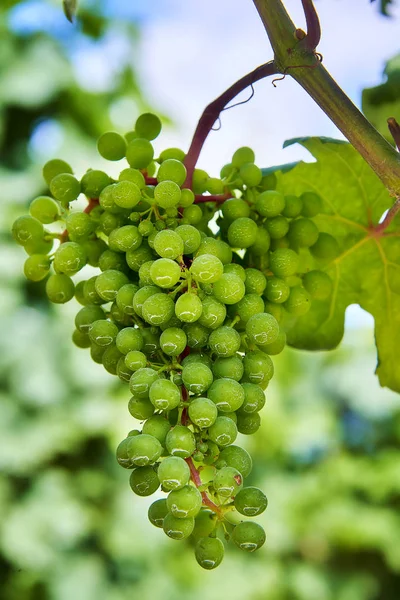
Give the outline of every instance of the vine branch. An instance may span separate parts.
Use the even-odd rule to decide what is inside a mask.
[[[193,172],[204,143],[214,124],[217,120],[220,114],[230,101],[242,91],[259,80],[271,75],[280,73],[273,60],[260,66],[237,81],[222,94],[207,106],[201,116],[193,136],[190,147],[184,161],[187,171],[187,175],[184,187],[191,187]]]

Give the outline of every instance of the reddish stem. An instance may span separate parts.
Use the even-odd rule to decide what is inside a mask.
[[[194,204],[209,202],[213,202],[222,203],[226,200],[232,198],[232,194],[226,193],[227,194],[215,195],[210,195],[206,196],[200,195],[195,195],[195,199]]]
[[[157,185],[157,178],[153,177],[151,177],[145,176],[145,181],[146,185]]]
[[[400,124],[396,121],[397,120],[393,117],[387,119],[388,127],[391,134],[398,150],[400,151]]]
[[[372,228],[374,234],[380,234],[384,232],[389,226],[393,220],[396,215],[400,212],[400,198],[398,198],[389,210],[384,219],[381,223]]]
[[[97,198],[90,198],[86,207],[83,212],[89,214],[93,209],[99,205],[99,199]]]
[[[197,488],[201,486],[202,482],[199,473],[196,468],[191,457],[185,459],[189,467],[191,475],[191,479]],[[203,504],[209,507],[214,513],[220,514],[220,510],[218,506],[209,499],[205,491],[201,492]]]
[[[304,44],[307,49],[314,51],[317,47],[320,41],[321,35],[321,31],[319,19],[318,15],[313,4],[312,0],[302,0],[303,9],[306,18],[307,30],[307,34],[304,40]]]
[[[257,81],[270,75],[274,75],[279,72],[273,60],[260,66],[237,81],[215,100],[207,106],[202,115],[195,130],[189,150],[184,160],[187,171],[187,176],[183,187],[191,188],[193,172],[202,148],[207,137],[220,114],[230,101],[243,90]]]

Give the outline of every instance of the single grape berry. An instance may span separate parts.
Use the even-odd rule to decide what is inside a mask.
[[[257,516],[265,511],[268,505],[268,501],[264,493],[259,489],[255,487],[247,487],[240,490],[236,496],[234,502],[236,510],[242,514],[249,517]]]
[[[126,141],[122,136],[115,132],[106,132],[100,136],[97,143],[98,153],[104,158],[111,161],[116,161],[120,160],[125,157],[126,149]]]
[[[238,524],[233,531],[232,538],[235,544],[241,549],[248,552],[253,552],[260,548],[265,542],[266,536],[263,528],[256,523],[247,521]]]
[[[198,563],[201,567],[207,570],[213,569],[220,565],[224,557],[224,546],[220,539],[216,538],[205,537],[199,539],[195,548],[195,556]]]

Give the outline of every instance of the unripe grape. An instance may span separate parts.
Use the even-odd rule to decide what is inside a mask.
[[[170,492],[167,498],[167,505],[170,512],[176,517],[181,519],[185,519],[189,517],[195,517],[198,513],[202,505],[202,498],[200,493],[197,488],[192,485],[185,485],[184,487]]]
[[[160,415],[155,415],[148,418],[144,424],[142,429],[142,433],[150,435],[156,438],[163,445],[165,445],[166,436],[171,427],[169,422],[164,416]]]
[[[136,495],[141,496],[148,496],[154,493],[158,488],[160,484],[157,474],[152,467],[148,466],[143,467],[139,467],[133,470],[130,477],[130,486],[132,490]]]
[[[148,516],[149,520],[153,525],[162,529],[165,516],[168,514],[168,510],[166,500],[165,498],[157,500],[151,504],[148,510]]]
[[[155,139],[160,134],[162,126],[161,122],[158,116],[151,113],[143,113],[137,118],[135,125],[135,131],[139,137],[151,140]]]
[[[309,293],[313,299],[319,300],[323,300],[327,299],[330,295],[332,291],[333,284],[331,279],[325,272],[317,270],[313,270],[305,274],[303,278],[303,284],[305,288]]]
[[[181,394],[179,388],[171,381],[164,379],[157,379],[151,386],[149,390],[149,396],[150,400],[156,409],[158,410],[169,411],[180,405],[181,400]]]
[[[220,496],[224,498],[231,498],[235,496],[243,486],[243,477],[241,473],[236,469],[232,467],[227,466],[220,469],[216,474],[213,481],[213,486],[216,493]]]
[[[187,458],[192,455],[196,447],[196,443],[194,435],[187,427],[181,425],[177,425],[167,433],[165,444],[170,455],[183,458]]]
[[[256,523],[247,521],[238,524],[233,531],[232,538],[234,542],[239,548],[248,552],[252,552],[260,548],[265,542],[266,537],[263,528]]]
[[[53,178],[57,175],[65,173],[71,174],[73,173],[72,169],[70,165],[64,161],[60,159],[52,159],[45,164],[42,171],[43,176],[47,184],[49,185]]]
[[[207,570],[213,569],[220,565],[224,556],[224,546],[220,539],[216,538],[204,538],[199,539],[195,548],[195,556],[197,561],[200,566]]]
[[[186,519],[176,517],[170,513],[165,516],[163,523],[163,527],[164,531],[167,535],[173,539],[179,540],[184,539],[190,536],[194,528],[194,518],[192,517],[184,518]]]
[[[111,161],[116,161],[120,160],[125,157],[126,149],[126,141],[122,136],[115,132],[106,132],[100,136],[97,143],[98,153],[104,158]]]
[[[180,489],[187,485],[190,479],[190,470],[188,465],[183,458],[175,456],[170,456],[162,460],[158,469],[158,476],[164,491],[170,491]]]

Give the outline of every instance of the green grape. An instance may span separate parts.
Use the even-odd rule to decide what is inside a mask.
[[[202,302],[198,296],[193,293],[188,292],[183,294],[179,296],[175,304],[175,313],[178,318],[182,321],[186,323],[192,323],[196,321],[200,318],[202,311]]]
[[[187,337],[187,344],[189,348],[196,349],[202,348],[206,346],[208,342],[209,336],[209,330],[201,325],[197,322],[193,323],[186,323],[183,327],[185,333]]]
[[[142,306],[142,318],[148,323],[152,325],[160,325],[168,322],[173,315],[175,306],[172,298],[166,294],[162,293],[155,293],[145,300]]]
[[[128,469],[132,469],[134,466],[131,456],[128,452],[132,436],[128,436],[128,437],[121,441],[117,448],[116,452],[116,456],[118,464],[122,467]]]
[[[220,565],[224,557],[224,544],[217,538],[210,538],[208,537],[199,539],[195,548],[195,554],[196,560],[201,567],[207,570],[213,569]]]
[[[216,178],[209,178],[207,182],[207,190],[209,193],[214,195],[223,194],[224,190],[224,185],[222,181],[220,179]]]
[[[132,395],[136,396],[140,398],[148,398],[151,385],[157,380],[159,376],[157,372],[153,369],[145,367],[146,368],[141,368],[132,374],[130,381],[130,390]]]
[[[212,511],[207,509],[202,508],[195,518],[195,526],[192,534],[192,538],[197,541],[201,538],[205,538],[214,532],[217,522],[216,518],[216,514]]]
[[[146,420],[143,426],[142,431],[143,434],[148,434],[156,438],[163,446],[165,443],[166,436],[171,427],[169,422],[164,416],[160,415],[155,415]],[[167,381],[167,383],[173,383],[168,381]],[[151,390],[150,392],[150,399],[151,397]]]
[[[154,283],[158,286],[162,288],[169,288],[173,287],[179,280],[181,276],[181,269],[178,263],[166,258],[161,258],[154,261],[151,267],[150,272],[151,277]]]
[[[183,359],[182,364],[183,367],[193,363],[201,363],[205,365],[211,369],[212,365],[212,362],[210,357],[206,354],[193,352],[188,355]]]
[[[91,344],[89,337],[87,334],[83,333],[76,329],[73,333],[72,336],[72,340],[75,345],[79,348],[89,348]]]
[[[253,245],[256,240],[257,232],[257,224],[251,218],[245,217],[241,217],[232,222],[230,225],[227,233],[229,242],[232,247],[241,248],[247,248]]]
[[[276,277],[282,278],[287,277],[293,275],[297,272],[299,259],[298,254],[291,249],[287,248],[279,248],[270,254],[270,268]]]
[[[212,331],[209,338],[209,346],[212,351],[220,357],[227,357],[235,355],[240,347],[241,341],[239,333],[234,328],[226,326],[222,326]]]
[[[164,209],[165,209],[177,206],[179,204],[181,196],[181,192],[180,188],[178,184],[172,181],[162,181],[155,187],[154,192],[154,198],[157,205]]]
[[[199,362],[193,362],[184,365],[182,372],[182,378],[185,386],[188,391],[197,394],[202,394],[207,390],[213,381],[213,377],[211,369],[207,366]]]
[[[221,326],[225,320],[226,314],[226,310],[225,305],[217,300],[213,296],[208,296],[202,300],[202,313],[198,321],[198,323],[204,327],[211,329],[215,329]]]
[[[116,347],[114,343],[111,345],[107,346],[102,356],[102,363],[106,371],[111,374],[116,375],[117,371],[118,362],[123,356]]]
[[[144,138],[148,140],[154,140],[160,134],[162,126],[161,122],[158,116],[151,113],[143,113],[137,118],[135,125],[135,131],[140,138]]]
[[[297,316],[301,316],[305,314],[310,310],[311,306],[311,298],[309,294],[305,288],[301,286],[295,286],[291,288],[290,294],[288,300],[284,304],[285,309],[290,313]]]
[[[118,291],[121,287],[129,282],[129,281],[126,275],[120,271],[116,270],[109,269],[109,270],[104,271],[97,276],[95,284],[95,288],[97,293],[103,300],[107,301],[112,301],[116,298]]]
[[[25,215],[20,217],[13,223],[12,230],[12,234],[15,241],[20,245],[25,246],[28,244],[36,244],[42,241],[44,233],[44,231],[42,223],[34,217]]]
[[[67,206],[71,202],[77,199],[81,191],[81,184],[74,176],[68,173],[62,173],[55,176],[50,183],[50,191],[54,198],[60,202],[63,206]]]
[[[159,488],[160,484],[157,474],[152,467],[148,466],[140,467],[133,470],[131,474],[129,482],[132,490],[135,494],[142,497],[152,495]]]
[[[116,337],[118,333],[118,328],[115,324],[110,321],[104,320],[97,320],[92,323],[89,330],[89,337],[92,343],[94,343],[98,346],[108,346],[114,343]]]
[[[126,141],[122,136],[115,132],[106,132],[99,137],[97,144],[97,148],[100,155],[104,158],[111,161],[116,161],[120,160],[125,157],[126,149]]]
[[[317,270],[312,270],[305,274],[303,278],[303,284],[305,288],[312,298],[318,300],[323,300],[327,299],[331,295],[333,286],[332,281],[328,275],[325,272]]]
[[[135,350],[129,350],[125,356],[125,365],[133,372],[137,371],[147,366],[147,357],[143,352]]]
[[[154,261],[147,261],[140,266],[139,271],[139,285],[142,286],[146,286],[154,284],[151,278],[150,271],[151,266]]]
[[[207,394],[209,399],[213,401],[220,412],[227,413],[234,412],[242,406],[245,398],[245,394],[241,384],[235,380],[230,378],[221,378],[215,380],[209,388]]]
[[[310,248],[311,252],[316,258],[328,261],[334,260],[338,256],[340,252],[339,246],[337,241],[334,237],[327,233],[321,232],[319,235],[318,239]]]
[[[267,507],[268,503],[267,497],[265,495],[261,490],[255,487],[246,487],[239,491],[235,498],[234,503],[236,510],[240,513],[246,516],[251,517],[257,516],[263,513]]]
[[[163,352],[169,356],[177,356],[181,354],[184,350],[187,344],[187,338],[186,334],[183,330],[176,327],[169,327],[163,331],[160,337],[160,345]]]
[[[213,481],[213,486],[216,493],[223,498],[232,498],[242,489],[243,483],[243,476],[238,470],[232,467],[226,466],[217,471]]]
[[[233,166],[239,169],[243,165],[247,163],[254,163],[255,155],[252,149],[248,147],[241,147],[235,151],[232,157],[232,166]]]
[[[246,324],[253,315],[264,312],[264,302],[260,296],[256,294],[246,294],[239,302],[232,307],[234,310],[236,315],[240,317],[242,323]]]
[[[133,465],[141,467],[155,463],[162,453],[162,447],[159,441],[153,436],[146,434],[142,434],[134,437],[129,437],[129,442],[127,446],[126,452]]]
[[[154,249],[160,257],[165,258],[171,259],[175,259],[183,254],[184,250],[184,244],[182,239],[176,231],[166,229],[157,233],[154,239]]]
[[[250,214],[250,207],[243,199],[232,198],[225,201],[222,205],[221,211],[223,215],[224,219],[231,223],[237,219],[242,218],[248,218]]]
[[[213,364],[212,368],[213,374],[215,378],[224,378],[228,377],[236,381],[240,381],[243,375],[244,371],[243,363],[241,357],[237,355],[225,358],[219,356]]]
[[[202,254],[194,259],[190,268],[190,271],[194,279],[202,283],[213,283],[221,279],[224,269],[222,262],[218,257],[211,254]]]
[[[285,331],[280,331],[278,338],[273,342],[268,344],[260,345],[259,348],[264,352],[269,355],[276,355],[280,353],[285,349],[287,337]]]
[[[272,378],[274,371],[273,364],[269,356],[260,351],[252,351],[245,355],[243,360],[245,376],[249,383],[254,383],[263,384]]]
[[[194,201],[195,201],[195,197],[194,193],[189,189],[185,188],[181,190],[181,196],[179,204],[180,207],[186,208],[192,205],[193,205]]]
[[[175,159],[167,159],[162,162],[157,174],[157,178],[158,182],[165,181],[174,181],[179,187],[183,184],[186,178],[186,174],[187,174],[185,166],[179,161]]]
[[[138,230],[140,234],[144,237],[149,237],[155,230],[154,226],[152,222],[148,220],[143,220],[145,221],[141,221],[138,225]]]
[[[233,255],[232,251],[228,244],[220,240],[210,237],[205,237],[201,242],[200,246],[196,254],[198,256],[206,254],[210,254],[215,256],[220,259],[223,265],[231,263]]]
[[[192,204],[185,207],[183,213],[184,223],[186,224],[195,225],[199,224],[203,216],[203,214],[200,207],[196,204]]]
[[[92,360],[97,364],[102,364],[103,356],[105,352],[106,348],[104,347],[100,347],[95,344],[91,344],[90,351],[90,355]]]
[[[232,538],[235,544],[241,549],[248,552],[253,552],[260,548],[265,542],[266,537],[263,528],[259,525],[257,523],[245,521],[236,525],[232,535]]]
[[[72,299],[74,295],[75,287],[73,282],[69,276],[61,274],[56,274],[50,276],[46,282],[46,294],[50,301],[54,303],[65,303]]]
[[[252,469],[252,461],[251,457],[248,452],[244,449],[238,446],[232,445],[222,449],[219,456],[219,462],[223,466],[229,466],[237,469],[242,475],[244,479],[251,473]]]
[[[44,224],[49,224],[55,222],[59,217],[59,207],[57,203],[51,197],[45,196],[39,196],[32,201],[30,205],[29,210],[31,216],[39,221]]]
[[[87,240],[84,240],[82,245],[83,245],[87,258],[87,264],[94,267],[99,267],[100,258],[104,252],[106,250],[107,246],[103,240],[99,239],[91,239]],[[127,268],[126,262],[124,268]]]
[[[143,340],[144,340],[143,351],[146,355],[151,356],[155,354],[160,348],[159,343],[159,332],[157,329],[153,332],[153,328],[147,328],[142,330]]]
[[[52,239],[47,240],[42,237],[28,242],[24,244],[24,248],[25,252],[29,255],[36,254],[50,254],[53,248],[54,243]]]
[[[185,519],[189,517],[195,517],[201,509],[202,503],[202,497],[197,488],[191,485],[186,485],[178,490],[174,490],[170,492],[167,498],[167,505],[170,512],[176,517],[181,519]]]
[[[94,224],[89,215],[85,213],[70,213],[66,219],[66,228],[69,234],[69,238],[73,241],[77,241],[84,240],[90,236],[93,232],[94,228]]]
[[[48,256],[37,254],[33,254],[27,258],[24,264],[24,271],[25,277],[29,280],[37,282],[42,280],[48,275],[50,268],[50,260]]]
[[[214,465],[218,458],[220,453],[220,449],[218,445],[213,441],[211,439],[207,439],[207,451],[205,452],[203,460],[204,464],[209,465]],[[217,434],[222,432],[218,431],[218,427],[216,433]]]
[[[140,268],[140,266],[146,262],[154,259],[154,255],[150,248],[143,241],[140,247],[134,250],[127,251],[126,256],[126,261],[131,270],[138,272]]]
[[[266,288],[267,282],[265,275],[257,269],[251,268],[247,268],[245,271],[245,294],[256,294],[261,296]]]
[[[175,229],[175,233],[179,235],[183,243],[183,251],[180,253],[188,255],[194,253],[199,247],[201,243],[201,236],[199,232],[196,228],[191,225],[180,225]]]
[[[133,299],[135,295],[138,290],[138,288],[135,284],[129,283],[124,285],[118,290],[117,295],[115,299],[118,307],[121,311],[128,315],[133,315],[135,312],[133,306]]]
[[[233,263],[229,263],[231,264],[225,264],[224,267],[224,273],[233,273],[240,277],[241,278],[243,282],[245,282],[246,276],[245,269],[240,265]]]
[[[223,447],[232,444],[235,440],[237,436],[238,431],[236,425],[233,420],[228,417],[224,416],[219,416],[214,423],[209,429],[208,432],[210,440],[219,446]]]
[[[285,196],[281,193],[275,190],[268,190],[262,192],[257,198],[255,204],[255,208],[258,213],[262,216],[268,218],[275,217],[282,213],[285,207]]]
[[[179,388],[171,381],[164,379],[159,379],[152,384],[149,391],[149,396],[150,400],[156,409],[166,411],[172,410],[181,404],[181,394]]]
[[[288,233],[289,229],[289,224],[287,220],[284,216],[276,216],[278,217],[271,218],[267,220],[265,225],[268,232],[271,238],[275,240],[282,238]]]
[[[241,178],[244,184],[248,187],[253,187],[257,186],[261,183],[262,177],[262,173],[261,169],[251,162],[245,163],[241,165],[239,172]]]
[[[288,237],[292,245],[296,247],[309,247],[314,245],[318,239],[319,233],[318,229],[314,222],[309,219],[305,218],[300,218],[293,221],[290,225]]]
[[[218,415],[218,410],[216,406],[209,398],[199,397],[192,400],[189,405],[188,412],[190,420],[198,427],[201,429],[207,428],[213,425]]]
[[[282,215],[287,218],[294,218],[300,215],[302,211],[303,207],[303,203],[302,199],[294,195],[285,195],[285,206],[282,211]]]
[[[235,304],[241,300],[245,294],[245,285],[240,277],[233,273],[224,273],[214,284],[213,291],[215,298],[219,301],[225,304]]]
[[[99,198],[101,192],[105,188],[111,183],[110,177],[104,172],[100,170],[95,170],[89,169],[81,179],[81,191],[89,198]]]
[[[322,202],[321,198],[318,194],[311,192],[306,192],[301,195],[301,200],[303,204],[303,207],[301,212],[304,217],[310,218],[314,217],[321,212],[322,206]]]
[[[126,157],[129,164],[132,168],[141,169],[147,168],[153,159],[154,154],[154,150],[152,145],[148,139],[142,138],[136,138],[128,143],[126,150]]]
[[[144,302],[153,295],[160,292],[160,288],[156,286],[152,285],[150,286],[145,286],[141,288],[134,294],[133,299],[133,308],[135,313],[140,317],[142,317],[142,311]]]
[[[181,489],[189,483],[190,477],[190,470],[188,465],[183,458],[176,456],[167,456],[160,464],[158,470],[158,477],[164,491],[169,491]]]
[[[105,314],[103,310],[100,306],[94,305],[87,305],[82,308],[76,315],[75,320],[75,325],[78,330],[83,333],[88,333],[92,323],[98,320],[105,319]],[[71,298],[73,295],[74,286],[71,279],[66,276],[62,275],[57,275],[49,277],[48,283],[52,277],[62,278],[66,278],[72,285],[72,291]]]
[[[127,180],[123,180],[113,185],[112,194],[112,199],[116,206],[126,209],[131,209],[135,207],[140,201],[142,197],[140,189],[137,184],[131,181]]]
[[[250,341],[256,344],[264,344],[273,343],[279,337],[279,325],[274,316],[267,313],[259,313],[252,316],[248,321],[246,325],[246,333]]]
[[[182,162],[184,160],[185,156],[185,155],[184,151],[178,148],[169,148],[167,149],[166,149],[161,152],[158,160],[161,163],[168,159],[174,159]]]
[[[283,311],[282,306],[271,302],[266,301],[265,303],[265,307],[264,309],[266,313],[269,313],[273,315],[276,319],[279,322],[282,318]]]
[[[170,513],[165,516],[163,523],[163,527],[164,531],[168,537],[178,540],[184,539],[190,536],[194,528],[194,518],[192,517],[184,518],[186,519],[176,517]]]
[[[72,169],[70,165],[64,161],[60,159],[52,159],[45,164],[42,171],[43,177],[47,184],[50,185],[50,183],[55,176],[65,173],[69,174],[73,173]]]
[[[268,301],[273,303],[280,304],[286,301],[289,296],[290,292],[290,288],[284,280],[277,277],[272,277],[267,279],[267,286],[265,291],[264,296]]]
[[[125,181],[129,181],[137,185],[141,191],[145,186],[145,179],[143,175],[140,170],[131,168],[125,168],[120,172],[119,177],[119,182]]]
[[[256,256],[265,257],[266,253],[270,246],[271,240],[270,236],[267,230],[263,227],[257,227],[256,235],[254,243],[251,245],[250,250],[252,256]]]
[[[240,409],[240,413],[250,413],[259,412],[263,407],[265,403],[265,396],[264,392],[261,387],[255,384],[249,383],[243,383],[242,385],[244,392],[245,396],[244,401]]]
[[[208,182],[209,178],[208,174],[202,169],[195,168],[193,173],[192,180],[192,187],[195,194],[203,194],[207,189]]]
[[[252,413],[244,413],[239,412],[237,416],[237,428],[240,433],[247,435],[251,435],[255,433],[259,429],[261,422],[260,416],[258,412]]]
[[[150,506],[148,510],[148,518],[151,523],[156,527],[163,528],[164,519],[168,513],[167,503],[165,498],[154,501]]]
[[[122,354],[120,352],[119,355],[120,357],[117,363],[116,370],[116,374],[122,382],[123,381],[129,384],[129,381],[133,371],[126,366],[125,361],[125,357],[120,355]]]
[[[187,458],[191,456],[195,450],[196,446],[196,440],[191,430],[184,426],[180,425],[177,425],[168,432],[165,443],[167,450],[170,455],[182,458]]]
[[[135,418],[141,421],[150,418],[154,413],[155,409],[148,399],[138,398],[134,396],[129,400],[128,408],[129,412]]]
[[[65,242],[60,245],[55,252],[53,264],[55,271],[61,274],[72,275],[76,273],[84,267],[86,263],[86,254],[83,246],[75,242]]]

